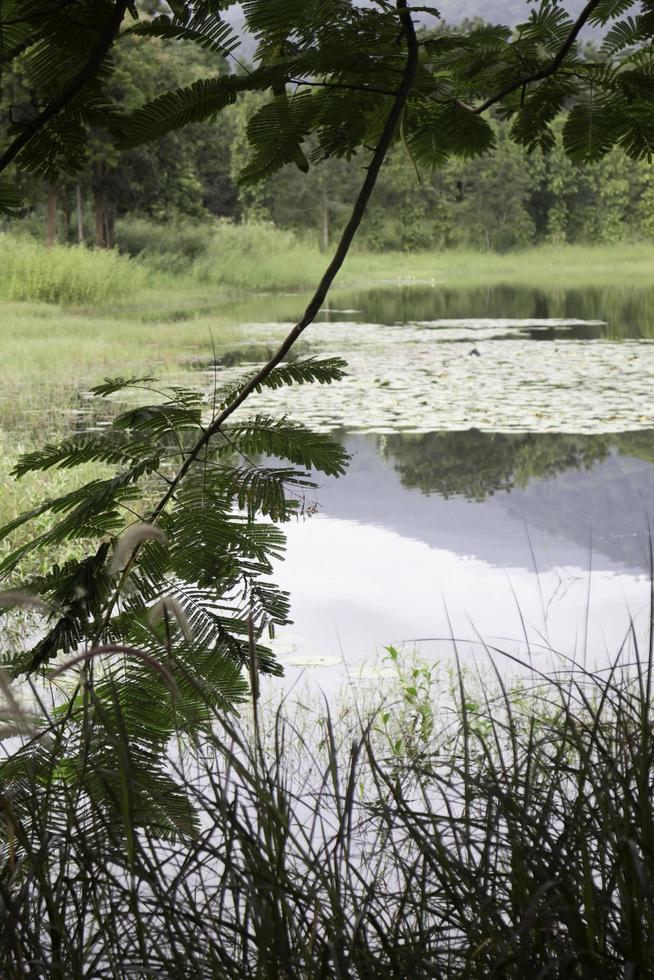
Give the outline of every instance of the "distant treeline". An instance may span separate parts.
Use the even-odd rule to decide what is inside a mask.
[[[595,166],[578,167],[568,161],[559,146],[547,155],[526,153],[510,141],[507,128],[497,121],[497,149],[490,154],[464,162],[452,161],[436,172],[419,172],[401,142],[393,151],[380,180],[361,235],[363,246],[380,250],[403,250],[458,247],[502,251],[542,242],[597,243],[654,239],[654,170],[648,162],[636,163],[616,150]],[[164,222],[182,218],[201,222],[210,217],[265,220],[312,238],[326,249],[344,222],[363,175],[366,160],[333,160],[311,169],[305,177],[293,166],[256,187],[241,187],[237,176],[247,161],[246,126],[258,96],[250,95],[220,114],[213,124],[197,124],[167,136],[158,143],[119,153],[103,130],[94,134],[88,165],[79,178],[63,177],[52,181],[24,180],[23,226],[51,241],[86,241],[102,248],[116,245],[116,221],[126,216]],[[197,48],[162,46],[132,36],[124,38],[116,52],[117,69],[112,84],[115,101],[129,108],[155,96],[162,87],[182,86],[215,70],[215,59]],[[17,67],[5,83],[0,101],[0,128],[28,116],[32,110],[30,88]]]

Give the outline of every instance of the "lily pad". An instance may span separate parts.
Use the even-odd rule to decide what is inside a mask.
[[[341,384],[321,387],[307,386],[261,391],[248,402],[248,410],[278,417],[286,414],[318,431],[348,430],[377,433],[446,431],[472,429],[500,432],[569,432],[594,434],[650,428],[652,408],[651,379],[654,375],[654,343],[643,340],[580,340],[562,336],[537,344],[522,333],[520,327],[558,325],[580,321],[549,321],[465,320],[393,326],[350,322],[314,323],[306,335],[306,348],[311,355],[340,355],[347,361],[349,374]],[[260,324],[248,327],[248,339],[267,342],[285,332],[283,325]],[[470,357],[463,340],[478,344],[481,357]],[[228,368],[222,373],[225,382],[243,372]],[[515,330],[507,339],[506,329]]]

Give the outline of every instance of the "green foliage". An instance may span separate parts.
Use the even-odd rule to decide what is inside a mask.
[[[102,51],[109,49],[113,35],[107,36],[107,29],[117,12],[112,0],[76,0],[75,4],[53,4],[33,3],[28,0],[11,0],[2,7],[0,39],[0,78],[3,83],[8,72],[23,74],[34,95],[32,113],[21,104],[16,113],[11,112],[7,135],[9,141],[20,139],[33,121],[35,109],[64,96],[62,110],[37,129],[18,154],[18,164],[33,173],[50,177],[59,173],[77,171],[84,161],[89,127],[94,124],[105,123],[111,111],[103,88],[111,68]],[[99,51],[98,61],[79,97],[65,98],[65,94],[88,65],[89,51]]]
[[[33,507],[0,529],[1,542],[22,536],[17,546],[5,553],[0,572],[18,585],[12,595],[40,595],[53,609],[35,643],[12,654],[6,665],[13,675],[42,674],[58,657],[75,655],[83,660],[83,686],[68,693],[61,706],[70,753],[61,761],[62,775],[109,816],[119,797],[117,785],[95,785],[93,773],[107,766],[103,754],[122,744],[134,797],[129,824],[174,833],[184,820],[178,791],[163,773],[161,759],[172,734],[196,736],[215,711],[228,709],[246,694],[242,668],[253,661],[266,673],[280,672],[262,638],[270,628],[288,621],[288,598],[269,581],[273,562],[283,554],[284,536],[270,520],[285,522],[299,511],[304,493],[312,486],[307,468],[335,475],[343,472],[347,456],[340,446],[283,419],[243,418],[209,431],[208,398],[191,389],[162,389],[148,377],[108,379],[93,390],[97,399],[146,393],[150,400],[117,413],[101,432],[82,434],[23,456],[15,467],[16,478],[50,469],[70,471],[102,463],[109,475],[89,480]],[[269,386],[338,381],[343,375],[343,361],[310,359],[280,366],[267,380]],[[90,553],[21,580],[20,571],[26,558],[62,543],[81,543]],[[91,770],[78,770],[74,752],[85,754]],[[217,390],[211,399],[216,409],[232,396]],[[26,537],[25,528],[48,519],[45,529]],[[144,661],[154,673],[144,685]],[[301,467],[279,466],[280,458]],[[275,456],[275,464],[266,466],[266,456]],[[0,777],[11,781],[11,772],[2,771]]]
[[[311,233],[325,250],[344,223],[394,88],[401,57],[396,44],[395,15],[389,11],[361,10],[346,2],[334,4],[330,28],[323,23],[325,12],[310,4],[289,11],[254,4],[246,12],[260,46],[252,70],[229,74],[227,56],[233,53],[234,35],[214,9],[200,3],[163,14],[161,5],[123,31],[101,76],[104,96],[111,105],[103,124],[88,129],[87,149],[95,174],[80,176],[83,197],[99,190],[106,199],[109,225],[117,215],[139,215],[119,223],[116,240],[129,254],[146,251],[152,267],[172,275],[184,272],[205,252],[202,234],[176,218],[180,214],[197,219],[207,214],[265,220]],[[525,8],[526,19],[517,32],[474,22],[421,34],[421,68],[376,199],[379,205],[364,231],[370,246],[411,249],[448,245],[504,250],[539,240],[597,241],[617,232],[621,238],[637,238],[648,227],[637,188],[645,195],[651,102],[647,12],[635,17],[635,4],[598,5],[588,21],[598,31],[638,34],[636,43],[599,50],[572,46],[558,71],[510,93],[519,66],[525,77],[545,72],[573,24],[560,3]],[[600,222],[609,211],[594,185],[592,165],[556,189],[550,157],[596,165],[608,160],[604,180],[621,161],[614,147],[635,160],[630,197],[638,222],[614,215],[610,226],[599,231],[591,217],[594,207]],[[8,72],[0,115],[33,117],[35,82],[19,59]],[[58,191],[64,223],[63,238],[74,239],[75,184],[60,177]],[[19,183],[28,203],[44,207],[43,188],[24,171]],[[236,285],[246,284],[236,261],[224,279]],[[156,220],[161,230],[149,235],[141,222],[144,213]],[[289,277],[280,261],[264,285]],[[507,88],[485,120],[480,107]],[[294,27],[288,39],[279,25],[281,16]],[[179,225],[179,249],[170,248],[177,235],[167,225]],[[16,192],[6,206],[16,213]],[[535,155],[529,160],[516,147]]]
[[[97,304],[118,296],[131,293],[143,288],[147,280],[146,269],[113,252],[93,253],[82,247],[74,248],[56,246],[49,250],[33,241],[4,234],[0,238],[2,261],[0,265],[0,292],[7,298],[17,300],[31,300],[68,305]]]
[[[276,228],[269,222],[254,221],[239,225],[225,221],[216,224],[206,254],[198,258],[193,266],[191,274],[201,284],[223,285],[240,289],[256,288],[272,290],[307,287],[315,280],[319,267],[318,261],[320,257],[311,254],[292,232]]]
[[[349,0],[283,5],[256,0],[244,5],[245,24],[257,41],[254,63],[246,73],[226,74],[225,61],[239,41],[219,12],[233,4],[184,3],[127,26],[115,44],[116,58],[96,65],[92,81],[26,143],[19,159],[24,170],[52,175],[80,168],[93,129],[104,131],[104,157],[110,156],[109,143],[120,149],[160,140],[183,127],[211,120],[234,103],[240,93],[260,93],[263,101],[253,107],[247,131],[251,154],[240,174],[246,182],[267,177],[289,164],[304,172],[328,159],[349,158],[375,144],[406,58],[398,41],[398,14],[391,4],[362,8]],[[565,114],[565,149],[576,161],[596,161],[617,145],[635,159],[648,158],[654,145],[651,111],[651,41],[654,13],[650,3],[600,3],[584,15],[589,24],[605,33],[600,55],[574,44],[575,23],[560,1],[544,0],[525,11],[525,18],[515,31],[473,22],[454,30],[425,32],[420,39],[420,66],[398,136],[416,164],[427,168],[441,166],[450,156],[471,157],[492,148],[495,133],[482,114],[493,105],[498,115],[512,121],[511,137],[528,148],[552,148],[555,119]],[[26,78],[34,106],[34,93],[63,92],[99,41],[112,9],[111,3],[93,4],[80,0],[40,16],[23,0],[15,0],[2,10],[5,71]],[[124,69],[143,75],[139,60],[158,81],[130,87]],[[195,59],[189,72],[165,69],[164,50],[172,63],[183,49],[186,62]],[[174,145],[186,159],[190,138]],[[10,139],[21,131],[18,121],[7,133]],[[66,58],[56,54],[66,37]],[[193,180],[185,160],[182,169]]]
[[[435,706],[438,695],[438,665],[424,663],[415,658],[410,658],[391,645],[387,647],[383,664],[392,667],[391,682],[399,688],[399,697],[395,703],[384,705],[379,713],[379,729],[388,743],[392,756],[409,764],[418,764],[424,753],[429,751],[430,743],[435,733],[436,721]]]
[[[149,268],[166,273],[182,274],[189,271],[194,262],[206,255],[213,237],[213,228],[210,224],[178,219],[173,225],[135,217],[129,217],[118,221],[116,229],[116,245],[120,251],[132,257],[142,256]]]

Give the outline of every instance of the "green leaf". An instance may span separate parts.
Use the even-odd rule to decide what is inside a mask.
[[[11,182],[3,178],[0,181],[0,214],[4,214],[8,217],[18,217],[23,202],[21,193],[16,186]]]
[[[622,127],[607,103],[597,100],[592,100],[572,107],[563,129],[563,140],[566,151],[575,162],[590,163],[600,160],[608,153],[619,137]]]
[[[286,459],[307,469],[315,469],[330,475],[336,476],[344,474],[349,457],[346,451],[328,436],[313,432],[303,426],[284,419],[275,419],[263,416],[257,416],[251,420],[230,425],[226,430],[230,443],[213,445],[214,451],[225,451],[234,447],[240,452],[248,456],[265,455]]]
[[[124,377],[106,378],[104,382],[89,389],[94,396],[105,397],[127,388],[137,388],[155,381],[156,379],[151,376],[133,376],[128,378]]]

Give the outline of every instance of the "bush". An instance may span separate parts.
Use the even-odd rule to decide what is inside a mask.
[[[187,271],[193,262],[206,253],[212,237],[212,225],[208,223],[194,223],[184,219],[160,223],[144,218],[127,217],[119,221],[116,228],[116,242],[120,251],[132,257],[142,256],[151,268],[166,273],[178,273]]]
[[[312,285],[321,273],[324,260],[315,246],[306,246],[293,232],[276,228],[273,224],[262,222],[235,223],[226,220],[198,223],[183,220],[161,224],[142,218],[126,218],[117,223],[116,238],[119,249],[130,256],[142,258],[149,269],[156,273],[190,277],[203,284],[247,290],[281,290],[302,288]]]
[[[146,269],[113,251],[91,251],[82,246],[57,245],[50,248],[25,238],[15,238],[5,234],[0,237],[0,291],[6,298],[16,300],[33,300],[58,304],[96,304],[134,291],[144,286],[146,281]]]

